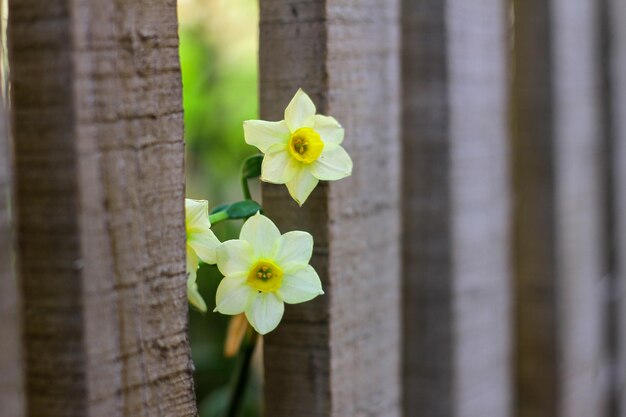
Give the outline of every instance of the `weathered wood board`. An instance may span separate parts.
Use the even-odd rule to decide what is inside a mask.
[[[0,417],[25,417],[25,411],[23,393],[23,380],[21,322],[19,283],[16,272],[16,262],[13,227],[15,217],[14,208],[12,164],[12,155],[6,110],[2,99],[0,97],[0,406]]]
[[[346,129],[345,147],[354,159],[354,174],[347,179],[319,186],[302,208],[298,208],[282,186],[263,185],[263,207],[283,231],[299,229],[311,232],[316,240],[312,264],[321,276],[326,294],[307,304],[287,306],[285,317],[277,330],[264,339],[266,415],[274,417],[289,416],[378,416],[397,417],[401,415],[400,392],[400,205],[399,26],[398,3],[394,0],[323,0],[303,1],[263,0],[261,4],[260,49],[260,80],[261,118],[268,120],[282,120],[284,108],[299,87],[309,93],[317,105],[318,112],[336,117]]]
[[[175,0],[105,1],[91,0],[10,0],[9,27],[14,114],[20,268],[23,298],[27,404],[29,415],[41,417],[196,416],[187,330],[187,303],[185,290],[183,128],[177,30]]]
[[[602,374],[603,300],[603,252],[604,248],[601,173],[600,86],[598,28],[598,2],[591,0],[515,1],[514,150],[516,307],[517,325],[517,417],[596,417],[604,415]]]
[[[613,309],[616,335],[614,339],[616,356],[613,365],[612,393],[613,409],[616,417],[626,417],[626,258],[626,2],[619,0],[608,0],[608,6],[609,42],[608,47],[609,61],[609,76],[612,130],[612,135],[611,139],[613,179],[613,217],[612,221],[615,250],[615,283],[613,296],[615,304]]]
[[[512,333],[510,255],[510,206],[508,104],[508,27],[506,1],[486,0],[471,2],[456,0],[419,2],[404,0],[402,4],[403,160],[403,217],[404,319],[403,372],[405,417],[505,417],[510,415],[512,402],[511,365],[511,339]]]

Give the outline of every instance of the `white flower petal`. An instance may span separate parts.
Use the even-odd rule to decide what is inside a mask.
[[[222,243],[217,249],[217,264],[218,268],[223,275],[228,276],[228,275],[248,273],[254,261],[253,256],[253,249],[247,241],[243,240],[229,240]]]
[[[194,307],[201,312],[205,313],[207,311],[207,307],[205,302],[198,290],[198,287],[196,281],[196,271],[189,273],[187,284],[187,295],[189,303]]]
[[[187,285],[188,287],[192,284],[196,282],[197,276],[197,270],[192,270],[194,271],[187,270]]]
[[[308,301],[319,295],[324,294],[320,278],[312,266],[308,265],[306,267],[294,273],[284,275],[281,287],[278,291],[278,295],[286,303],[293,304]]]
[[[274,122],[258,120],[249,120],[244,122],[244,136],[246,143],[256,147],[262,152],[265,153],[269,147],[275,144],[286,144],[290,137],[290,132],[286,122],[284,121]]]
[[[200,260],[208,264],[214,264],[217,262],[216,255],[216,248],[221,244],[211,229],[207,229],[200,232],[189,232],[187,239],[187,243],[194,251]]]
[[[244,224],[240,233],[240,239],[247,241],[251,245],[255,258],[267,258],[271,257],[276,241],[281,237],[280,233],[278,229],[272,221],[259,213],[249,218]]]
[[[301,167],[301,168],[294,178],[290,181],[286,183],[289,192],[293,199],[301,206],[302,206],[308,197],[317,185],[319,181],[310,171],[309,168]]]
[[[218,287],[216,294],[216,306],[214,311],[229,315],[241,314],[248,306],[252,298],[256,293],[254,289],[247,284],[246,279],[246,275],[241,274],[239,275],[233,275],[224,277]]]
[[[208,216],[209,212],[208,211],[209,203],[205,200],[201,200],[185,199],[186,228],[188,232],[191,230],[202,230],[210,228],[210,222]]]
[[[277,245],[276,255],[274,257],[274,261],[281,266],[290,264],[299,265],[307,265],[312,255],[313,247],[313,239],[310,233],[302,231],[291,231],[282,235]]]
[[[350,157],[343,147],[337,146],[326,151],[326,148],[317,160],[311,164],[311,173],[317,178],[321,180],[336,180],[344,178],[351,175],[353,167],[353,163]]]
[[[298,90],[286,108],[284,114],[285,120],[291,132],[293,132],[302,127],[312,127],[314,121],[313,116],[315,115],[316,109],[314,103],[302,89],[298,89]]]
[[[325,143],[330,143],[338,145],[341,144],[344,138],[344,130],[337,120],[332,117],[328,116],[320,115],[314,115],[314,124],[313,128],[320,136]]]
[[[194,251],[188,243],[186,246],[186,267],[187,273],[191,272],[195,274],[195,273],[199,267],[199,260],[197,256]]]
[[[267,182],[277,184],[283,184],[291,180],[296,174],[300,163],[291,156],[287,148],[287,145],[278,144],[270,147],[265,155],[263,159],[261,171],[261,180]]]
[[[275,294],[271,293],[260,293],[250,304],[245,313],[248,320],[255,330],[262,335],[266,334],[276,328],[282,318],[284,311],[284,305],[283,301],[277,298]]]

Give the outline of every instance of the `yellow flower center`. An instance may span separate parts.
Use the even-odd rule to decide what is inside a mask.
[[[283,270],[270,260],[260,259],[250,271],[248,275],[247,283],[252,287],[260,292],[273,292],[279,289],[281,286],[283,275]]]
[[[306,164],[309,164],[318,159],[324,147],[324,144],[319,134],[314,129],[306,127],[304,127],[295,131],[291,136],[288,147],[291,156],[297,160]]]

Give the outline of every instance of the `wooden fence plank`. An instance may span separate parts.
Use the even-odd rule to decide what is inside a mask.
[[[510,310],[508,136],[507,10],[505,2],[490,0],[468,3],[462,0],[419,2],[403,0],[403,74],[404,260],[404,407],[406,416],[433,417],[507,417],[511,403],[510,360],[511,315]]]
[[[15,269],[15,251],[12,225],[14,217],[13,210],[12,163],[10,142],[8,132],[7,119],[2,99],[0,99],[0,336],[0,417],[23,417],[25,413],[23,398],[22,376],[21,327],[20,300],[17,277]]]
[[[187,305],[185,292],[184,189],[181,92],[175,0],[143,0],[131,2],[88,0],[10,0],[9,27],[15,129],[20,270],[23,283],[27,405],[30,416],[196,416],[187,332]]]
[[[387,0],[311,0],[262,0],[261,7],[260,56],[261,116],[267,120],[282,120],[285,106],[299,86],[311,95],[321,113],[334,115],[346,129],[345,145],[354,160],[353,177],[333,183],[320,185],[301,209],[292,202],[283,186],[263,185],[264,208],[283,231],[298,229],[310,231],[315,237],[313,264],[321,276],[326,294],[310,303],[287,307],[283,323],[265,339],[265,373],[266,415],[274,417],[289,416],[400,416],[400,243],[399,166],[399,52],[398,3]]]
[[[620,383],[624,371],[619,362],[619,326],[622,320],[620,316],[621,280],[617,268],[617,222],[615,198],[616,160],[614,154],[615,146],[614,93],[611,67],[613,60],[613,32],[610,0],[600,0],[598,6],[599,66],[601,86],[600,129],[602,140],[602,151],[600,163],[602,192],[602,238],[601,269],[603,277],[600,285],[604,287],[601,309],[601,349],[600,354],[601,368],[599,382],[599,400],[602,408],[601,415],[609,417],[618,417],[621,400]]]
[[[600,91],[599,84],[598,3],[593,0],[517,0],[515,4],[514,157],[517,308],[517,416],[522,417],[596,417],[602,415],[600,370],[602,351],[603,268],[603,202],[600,171],[602,136],[599,127]]]
[[[612,118],[613,184],[614,221],[615,251],[615,290],[614,297],[616,306],[615,310],[616,334],[616,360],[614,372],[614,402],[615,417],[626,417],[626,386],[625,382],[626,374],[626,2],[619,0],[609,0],[610,50],[610,69],[609,73],[611,89]]]

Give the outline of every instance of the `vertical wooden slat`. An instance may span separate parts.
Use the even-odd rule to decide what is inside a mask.
[[[517,317],[517,415],[521,417],[596,417],[602,415],[600,370],[602,334],[601,314],[603,282],[602,202],[599,165],[602,140],[599,125],[599,58],[597,1],[592,0],[515,0],[514,155]]]
[[[616,227],[614,181],[614,153],[615,126],[613,110],[613,93],[611,76],[612,48],[613,40],[609,0],[600,0],[598,6],[599,66],[601,94],[600,111],[600,129],[602,140],[602,152],[600,166],[602,221],[602,237],[601,272],[604,289],[601,294],[601,348],[600,355],[601,367],[599,385],[599,400],[602,408],[601,415],[609,417],[617,417],[621,394],[618,388],[621,370],[618,363],[619,345],[618,341],[620,317],[619,304],[619,276],[616,270]]]
[[[21,330],[20,297],[15,266],[15,251],[13,234],[14,212],[12,161],[12,156],[5,107],[0,97],[0,336],[0,417],[23,417],[25,413],[23,398],[22,373]]]
[[[626,417],[626,257],[626,2],[619,0],[609,0],[610,44],[610,76],[612,113],[613,181],[614,224],[615,248],[615,296],[616,348],[616,365],[614,383],[615,413],[613,417]]]
[[[109,1],[85,0],[10,0],[9,28],[16,148],[19,249],[24,303],[24,340],[27,371],[26,386],[28,413],[33,416],[196,416],[187,333],[187,306],[185,293],[184,194],[181,90],[177,46],[176,2],[172,0]]]
[[[268,120],[282,120],[285,107],[299,86],[308,92],[316,103],[319,112],[334,115],[346,129],[345,145],[354,160],[354,172],[351,178],[319,186],[301,209],[291,201],[284,186],[263,185],[264,208],[283,231],[298,229],[310,231],[316,240],[312,262],[322,278],[326,294],[310,303],[288,307],[280,327],[264,339],[266,415],[274,417],[289,416],[400,416],[400,258],[399,153],[399,39],[397,2],[387,0],[320,0],[304,1],[262,0],[261,5],[260,58],[261,118]]]
[[[403,76],[404,258],[404,408],[406,416],[427,417],[505,417],[509,415],[511,401],[510,342],[511,330],[509,260],[508,107],[508,54],[507,11],[505,2],[490,0],[469,3],[463,0],[419,2],[403,0]]]

